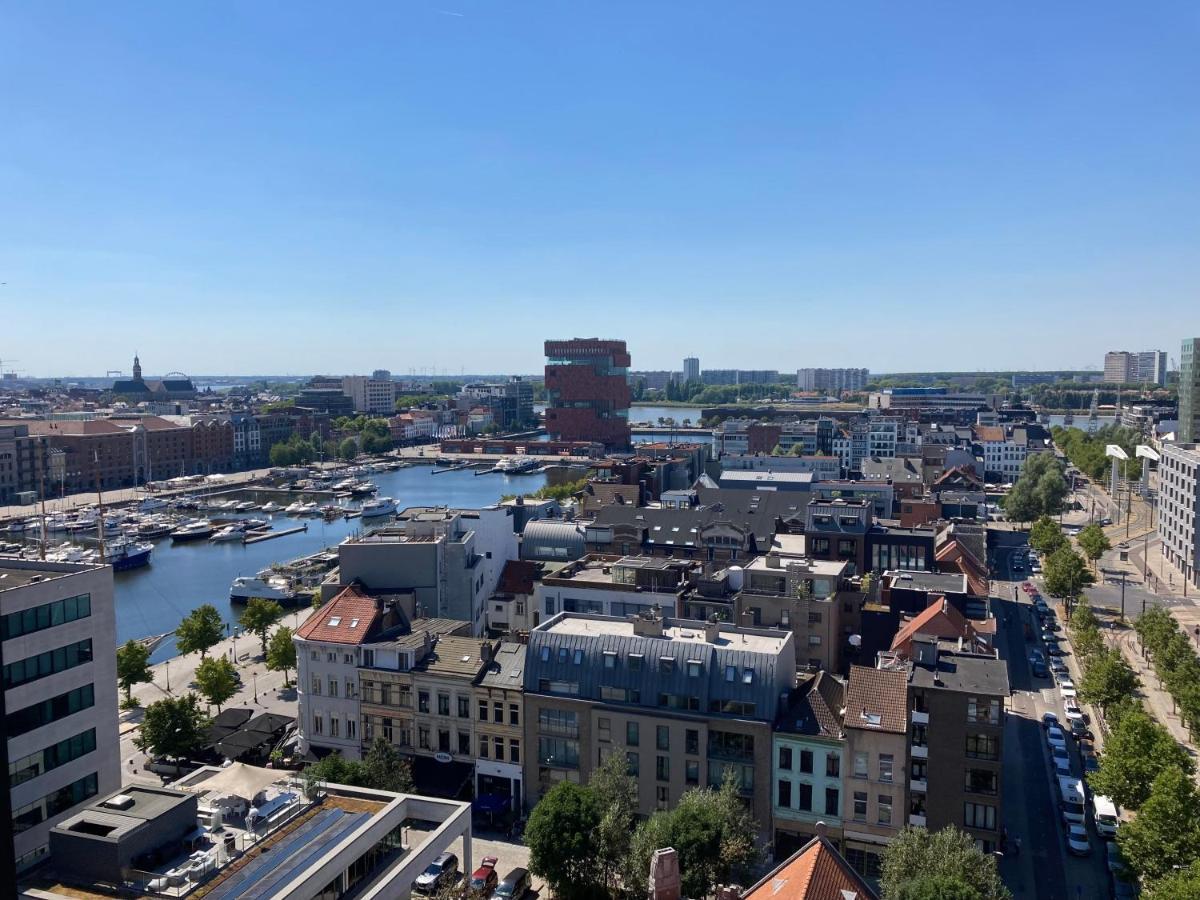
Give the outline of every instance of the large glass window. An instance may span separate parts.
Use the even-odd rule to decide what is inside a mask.
[[[88,617],[91,611],[90,594],[82,594],[5,615],[0,618],[0,640],[7,640]]]
[[[548,734],[574,738],[578,736],[578,724],[576,712],[555,709],[543,708],[538,711],[538,723],[539,731]]]
[[[24,734],[85,709],[95,706],[94,685],[88,684],[10,713],[7,717],[7,730],[9,739]]]
[[[31,656],[5,665],[3,671],[4,688],[9,689],[88,663],[92,661],[92,640],[89,638]]]
[[[20,833],[45,821],[96,795],[98,791],[97,773],[92,773],[31,803],[13,810],[13,833]]]
[[[11,787],[21,784],[56,768],[71,762],[96,749],[96,733],[94,728],[61,741],[35,753],[9,763],[9,782]]]

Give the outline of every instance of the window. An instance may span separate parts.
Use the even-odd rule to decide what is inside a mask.
[[[317,735],[322,735],[324,732],[323,717],[318,714],[314,714],[313,719],[313,733]]]
[[[808,622],[810,625],[822,623],[822,613],[819,611],[810,611],[808,614]]]
[[[858,778],[868,778],[868,753],[864,751],[859,751],[854,753],[853,764],[853,777]]]
[[[820,646],[822,643],[822,637],[819,635],[808,635],[808,646]]]
[[[32,803],[13,809],[12,833],[20,833],[62,813],[98,793],[98,781],[96,773],[92,773],[64,787],[50,793]]]
[[[798,786],[798,808],[804,811],[812,811],[812,785],[802,781]]]
[[[776,805],[781,808],[791,808],[791,782],[787,779],[779,779],[777,783],[777,801]]]
[[[465,696],[457,696],[457,713],[459,718],[469,718],[469,698]]]
[[[639,777],[639,756],[637,752],[629,751],[626,754],[628,774],[632,777]]]
[[[518,726],[520,723],[520,708],[519,704],[509,703],[509,724],[512,726]]]
[[[790,771],[792,768],[792,748],[784,746],[778,747],[778,768],[784,770]]]
[[[670,730],[668,726],[660,725],[656,727],[656,749],[664,751],[669,751],[670,747]]]
[[[753,683],[754,679],[754,668],[744,668],[742,676],[742,683],[748,685]]]
[[[832,816],[840,816],[840,791],[836,788],[827,788],[825,792],[825,815]]]
[[[890,754],[880,754],[878,758],[879,768],[879,775],[878,780],[881,782],[890,783],[893,779],[893,756]]]
[[[602,652],[603,660],[603,665],[605,669],[614,669],[616,666],[617,655],[615,651],[606,650]]]
[[[478,702],[478,720],[484,722],[488,721],[488,711],[489,707],[487,699],[480,699]]]
[[[430,750],[430,730],[428,726],[420,725],[418,728],[418,745],[420,749]]]
[[[346,737],[349,739],[356,739],[357,735],[357,721],[351,718],[346,720]]]
[[[702,673],[702,663],[697,660],[688,660],[686,664],[687,668],[687,673],[689,677],[699,677]]]
[[[840,777],[840,757],[832,753],[826,755],[826,777],[832,778],[836,778]]]
[[[330,716],[330,737],[340,737],[340,722],[339,718],[335,716]]]
[[[493,737],[493,745],[494,755],[497,760],[503,760],[504,756],[504,739],[500,737]]]
[[[418,710],[422,713],[429,713],[430,709],[430,696],[428,691],[418,691]]]
[[[6,716],[7,735],[10,739],[59,720],[82,710],[93,707],[95,703],[94,688],[92,684],[87,684],[10,713]]]
[[[91,612],[90,594],[82,594],[5,615],[0,618],[0,640],[8,640],[80,619],[89,617]]]
[[[725,681],[731,683],[736,681],[737,673],[736,666],[725,666]]]
[[[92,661],[92,639],[87,639],[27,657],[3,666],[3,685],[6,690],[88,663]]]
[[[343,653],[343,664],[350,665],[354,664],[355,660],[354,654],[350,653]]]
[[[998,773],[992,770],[980,769],[967,769],[965,773],[965,791],[969,793],[996,795],[998,788]]]
[[[664,656],[659,658],[659,672],[665,674],[670,674],[674,669],[675,662],[674,657]]]
[[[656,786],[656,800],[657,808],[661,810],[665,810],[669,808],[669,788],[665,786]]]
[[[583,660],[583,651],[580,649],[575,649],[573,652],[572,661],[574,665],[581,665]]]
[[[687,729],[685,733],[685,752],[694,755],[699,753],[699,735],[698,730],[692,729]]]
[[[337,679],[333,677],[329,677],[328,682],[328,695],[331,697],[338,697],[338,684]]]
[[[311,691],[315,696],[320,696],[322,692],[321,688],[322,686],[321,680],[319,675],[314,674],[311,676],[312,680]]]
[[[877,795],[878,813],[878,823],[882,825],[890,825],[892,820],[892,799],[891,795]]]
[[[995,806],[970,802],[965,802],[964,807],[964,825],[969,828],[973,828],[989,830],[996,830]]]
[[[559,647],[557,653],[557,658],[559,663],[566,663],[569,656],[569,651],[567,647]]]
[[[699,762],[695,760],[687,760],[685,763],[685,781],[688,786],[697,786],[699,783]]]
[[[626,724],[626,744],[629,746],[639,746],[639,723],[635,721],[628,721]]]
[[[344,685],[345,691],[344,696],[347,698],[354,698],[356,694],[356,684],[354,680],[346,677]]]
[[[489,752],[490,744],[488,736],[482,734],[479,739],[479,754],[480,758],[487,759],[489,756]]]
[[[641,671],[643,659],[643,654],[637,653],[630,653],[628,659],[629,667],[630,671]]]
[[[450,698],[448,694],[439,694],[437,699],[438,701],[438,715],[443,716],[450,716]]]
[[[74,761],[96,749],[96,733],[94,728],[58,742],[44,749],[9,763],[9,787],[14,787],[61,766]]]
[[[1000,721],[1000,698],[988,697],[969,697],[967,703],[967,719],[968,723],[998,725]]]
[[[800,755],[800,772],[806,774],[813,774],[813,755],[812,750],[802,749]]]
[[[597,719],[598,740],[606,743],[611,741],[611,720],[605,717],[601,717]]]
[[[656,779],[659,781],[669,781],[670,777],[669,770],[669,756],[658,755],[656,758]]]
[[[968,734],[966,738],[966,757],[993,760],[999,759],[999,737],[985,734]]]
[[[853,797],[853,818],[857,821],[865,821],[867,814],[867,792],[861,792],[855,791]]]
[[[497,724],[502,724],[504,720],[504,704],[496,700],[493,704],[493,719]]]
[[[520,743],[518,739],[510,739],[509,742],[510,757],[509,758],[511,763],[520,763]]]
[[[441,752],[449,753],[451,748],[450,735],[450,731],[447,729],[438,729],[438,750]]]
[[[470,732],[458,731],[457,736],[458,754],[470,756],[471,747],[470,742]]]

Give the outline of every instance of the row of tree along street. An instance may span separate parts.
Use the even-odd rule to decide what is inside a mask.
[[[1193,777],[1194,764],[1189,753],[1148,711],[1138,696],[1140,681],[1119,650],[1106,644],[1097,618],[1081,592],[1091,574],[1053,521],[1043,518],[1031,530],[1031,542],[1052,551],[1045,567],[1047,592],[1067,600],[1072,613],[1069,624],[1072,646],[1081,670],[1079,697],[1099,709],[1107,734],[1098,770],[1088,777],[1089,787],[1135,815],[1120,827],[1116,839],[1126,868],[1115,875],[1128,881],[1137,877],[1152,898],[1200,898],[1200,796]],[[1154,606],[1134,624],[1162,682],[1194,705],[1184,717],[1192,728],[1200,719],[1200,666],[1189,640],[1166,610]],[[1103,532],[1097,540],[1080,538],[1092,560],[1100,558]],[[1051,569],[1056,580],[1051,590]]]

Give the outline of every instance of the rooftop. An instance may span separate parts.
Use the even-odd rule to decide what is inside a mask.
[[[98,565],[65,563],[53,563],[41,561],[10,559],[0,559],[0,592],[25,586],[29,584],[45,581],[79,573],[104,568]]]
[[[523,686],[523,678],[526,650],[526,645],[513,642],[502,642],[498,647],[492,662],[487,668],[486,672],[479,682],[480,686],[520,690]]]
[[[310,616],[297,632],[297,636],[306,640],[356,645],[368,641],[368,636],[379,615],[376,600],[352,585],[346,588]]]
[[[712,642],[706,640],[705,622],[668,618],[663,621],[662,640],[719,647],[728,646],[743,651],[773,654],[780,652],[790,637],[790,632],[782,633],[775,631],[739,628],[722,623],[717,640]],[[582,636],[605,637],[639,637],[633,620],[573,613],[563,613],[543,623],[537,630],[547,633]]]
[[[957,641],[939,641],[937,667],[913,663],[911,683],[918,687],[1007,697],[1010,691],[1006,662],[993,656],[966,652],[958,652]]]
[[[744,893],[743,900],[878,900],[878,895],[855,871],[829,840],[823,836],[823,825],[817,828],[822,832]]]
[[[852,665],[846,693],[844,727],[902,734],[907,733],[907,673],[899,670],[885,670]]]
[[[476,676],[483,664],[480,639],[448,635],[439,637],[429,653],[412,667],[413,672],[422,672],[433,675]]]
[[[848,561],[819,560],[808,558],[800,558],[774,553],[756,557],[743,565],[745,571],[786,573],[788,565],[798,565],[803,573],[820,577],[839,578],[849,565]]]
[[[883,578],[893,578],[892,587],[899,589],[931,592],[932,593],[967,593],[967,576],[962,573],[942,573],[917,570],[886,570]]]

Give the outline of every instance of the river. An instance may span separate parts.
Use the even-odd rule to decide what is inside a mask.
[[[283,562],[314,553],[363,530],[362,519],[325,521],[320,518],[295,519],[275,513],[272,525],[279,530],[307,523],[308,531],[254,544],[194,542],[174,545],[169,538],[158,539],[148,567],[114,574],[117,642],[169,632],[192,610],[205,603],[214,604],[228,623],[235,622],[241,610],[228,601],[230,584],[237,575],[252,575],[276,562]],[[510,476],[496,474],[476,475],[472,469],[434,474],[436,467],[421,465],[370,476],[379,487],[379,495],[396,498],[400,508],[429,505],[474,508],[490,505],[506,494],[535,492],[547,482],[545,474]],[[155,663],[176,655],[174,641],[168,638],[151,656]],[[246,515],[266,517],[257,510]]]

